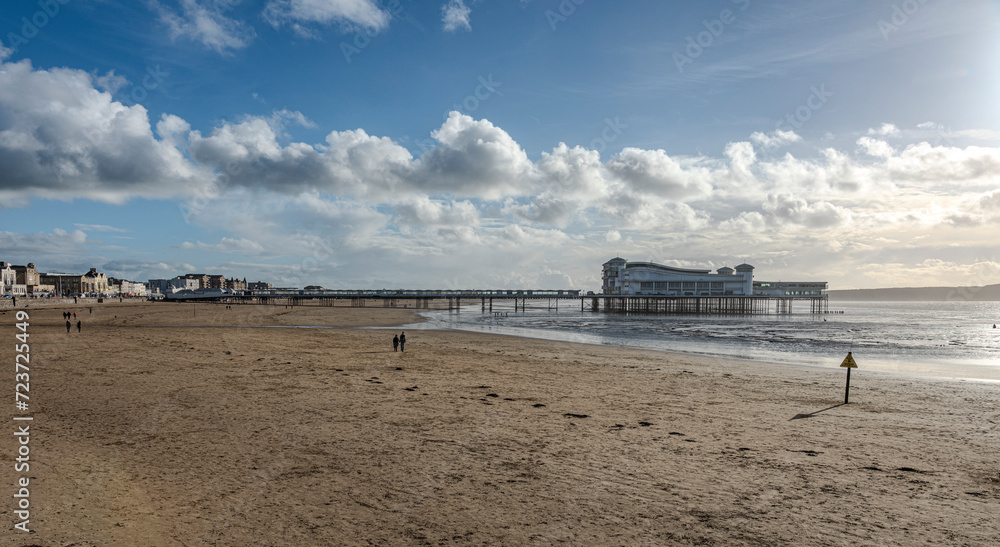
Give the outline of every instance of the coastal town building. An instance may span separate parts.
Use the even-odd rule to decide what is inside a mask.
[[[0,262],[0,295],[5,296],[10,295],[14,295],[14,287],[17,283],[17,277],[12,265],[8,262]]]
[[[136,296],[147,296],[149,292],[144,283],[130,281],[122,279],[109,278],[109,284],[111,292],[123,296],[133,297]]]
[[[194,280],[198,284],[194,287],[195,289],[202,288],[211,288],[210,276],[205,274],[195,274],[186,274],[180,277],[190,280]]]
[[[90,270],[81,277],[81,293],[86,294],[108,294],[110,291],[107,276],[103,273],[98,272],[96,268],[90,268]]]
[[[273,285],[271,283],[260,281],[255,282],[247,283],[247,289],[252,291],[259,290],[265,290],[272,289]]]
[[[827,282],[759,282],[753,280],[754,266],[744,263],[733,268],[723,267],[713,272],[709,269],[696,269],[680,268],[649,262],[631,262],[618,256],[602,265],[602,293],[606,295],[639,296],[686,296],[705,297],[728,296],[821,296],[827,287]]]
[[[16,279],[16,284],[25,286],[25,294],[32,295],[37,290],[40,283],[40,278],[34,263],[29,263],[23,266],[19,265],[12,265],[11,268],[15,271]]]
[[[83,293],[83,276],[78,274],[48,273],[43,273],[41,276],[41,282],[54,287],[53,294],[61,296],[77,295]]]
[[[150,292],[165,295],[171,292],[185,290],[192,290],[201,288],[199,278],[184,276],[180,276],[170,279],[152,279],[148,281],[147,286]]]
[[[149,292],[164,295],[173,292],[184,290],[209,289],[218,289],[247,290],[248,284],[245,279],[241,280],[234,277],[228,279],[223,275],[193,274],[186,274],[172,279],[150,279],[146,284]]]

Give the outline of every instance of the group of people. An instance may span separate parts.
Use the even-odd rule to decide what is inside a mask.
[[[400,351],[404,351],[405,345],[405,331],[399,335],[395,336],[392,341],[393,347],[393,351]]]
[[[63,316],[66,321],[66,329],[67,333],[70,333],[72,325],[71,323],[71,319],[77,319],[77,312],[63,312]],[[76,326],[79,333],[82,329],[82,322],[78,320]]]

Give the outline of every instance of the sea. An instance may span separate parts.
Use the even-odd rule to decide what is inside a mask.
[[[556,310],[552,301],[528,301],[528,309],[515,311],[512,303],[493,304],[493,313],[482,311],[480,301],[454,310],[421,311],[427,321],[411,328],[454,329],[553,340],[657,350],[792,365],[837,368],[850,352],[860,368],[880,372],[996,382],[1000,383],[1000,327],[1000,302],[830,302],[830,314],[801,313],[744,316],[730,315],[651,315],[580,311],[579,301],[561,301]]]

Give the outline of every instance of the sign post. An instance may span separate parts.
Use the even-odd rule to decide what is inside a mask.
[[[847,368],[847,375],[845,393],[845,397],[844,404],[848,404],[849,400],[850,376],[852,368],[858,368],[856,363],[853,357],[850,351],[840,366],[843,368]]]

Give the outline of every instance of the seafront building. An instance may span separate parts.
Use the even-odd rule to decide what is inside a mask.
[[[17,285],[17,276],[12,266],[9,262],[0,262],[0,296],[22,296],[26,294],[26,288],[22,285]]]
[[[744,263],[733,268],[723,267],[713,272],[709,269],[692,269],[680,268],[649,262],[631,262],[618,256],[603,264],[602,277],[602,295],[629,296],[708,297],[823,297],[828,282],[791,282],[753,281],[754,266]]]
[[[18,287],[18,291],[23,286],[24,295],[30,295],[34,294],[38,291],[40,283],[40,278],[34,263],[29,263],[26,265],[11,265],[16,277],[15,283]]]

